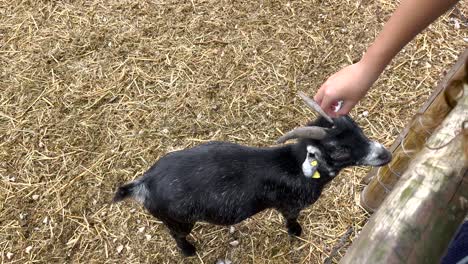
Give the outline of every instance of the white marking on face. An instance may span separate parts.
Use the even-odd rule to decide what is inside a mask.
[[[313,171],[313,169],[309,162],[311,162],[309,157],[307,155],[302,165],[303,174],[308,178],[312,177]]]
[[[311,145],[308,145],[307,148],[307,152],[313,155],[320,155],[321,153],[319,149]]]
[[[336,173],[333,169],[333,168],[329,166],[327,162],[322,158],[322,154],[320,150],[316,147],[308,144],[307,148],[307,152],[314,156],[315,156],[315,158],[319,163],[321,167],[328,171],[328,175],[331,177],[335,177]],[[315,168],[311,168],[310,161],[306,155],[304,162],[302,165],[303,172],[306,177],[311,177]]]
[[[369,153],[362,159],[361,163],[364,165],[374,166],[378,166],[382,164],[382,160],[380,158],[379,160],[379,155],[387,151],[383,145],[374,141],[371,141],[369,149]]]
[[[302,165],[303,174],[307,177],[309,178],[312,177],[312,176],[317,169],[317,167],[312,167],[311,165],[311,161],[314,160],[318,160],[321,155],[321,153],[319,149],[311,145],[308,145],[307,148],[307,153],[304,161]]]

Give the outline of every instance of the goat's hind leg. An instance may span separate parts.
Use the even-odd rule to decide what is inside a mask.
[[[196,248],[189,242],[188,242],[186,238],[190,233],[194,225],[194,223],[183,223],[170,219],[166,219],[162,220],[166,225],[171,235],[175,240],[178,246],[182,252],[184,256],[194,256],[196,252]]]

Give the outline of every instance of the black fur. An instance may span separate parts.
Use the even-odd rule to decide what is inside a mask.
[[[183,254],[188,256],[195,254],[195,247],[186,240],[195,222],[202,221],[220,225],[232,225],[240,222],[267,208],[275,208],[285,217],[289,234],[299,236],[303,230],[297,220],[300,211],[315,202],[319,197],[325,184],[329,182],[342,169],[348,166],[357,165],[369,152],[369,141],[358,126],[348,117],[335,118],[335,126],[324,140],[319,141],[304,139],[292,144],[269,148],[254,148],[226,142],[212,142],[184,150],[170,153],[160,159],[137,181],[120,187],[115,195],[114,202],[131,196],[143,202],[144,207],[153,215],[165,223]],[[318,179],[304,177],[302,166],[307,153],[307,146],[313,146],[320,150],[319,170],[322,176]],[[381,156],[381,166],[391,159],[387,150]],[[331,126],[324,120],[320,119],[313,124],[325,127]]]

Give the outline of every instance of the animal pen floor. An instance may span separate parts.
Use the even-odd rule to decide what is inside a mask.
[[[272,146],[280,134],[314,117],[295,94],[299,89],[313,95],[323,81],[336,70],[358,59],[395,7],[396,1],[252,1],[242,2],[220,1],[0,1],[0,257],[2,263],[211,263],[226,257],[234,263],[323,263],[345,232],[352,226],[351,240],[355,238],[368,216],[357,204],[361,187],[360,182],[370,168],[356,168],[343,171],[324,192],[321,199],[302,214],[303,237],[290,240],[277,211],[267,211],[237,225],[233,234],[225,227],[199,223],[191,235],[198,248],[198,257],[184,259],[180,257],[173,241],[159,222],[150,216],[138,205],[130,201],[115,205],[110,203],[115,187],[139,176],[159,157],[169,151],[189,147],[210,140],[224,140],[256,146]],[[353,110],[352,115],[370,137],[389,146],[467,44],[468,0],[463,0],[455,10],[441,18],[400,53],[374,86],[368,97]],[[351,242],[347,240],[332,261],[337,262]],[[229,243],[235,240],[240,243],[236,247]]]

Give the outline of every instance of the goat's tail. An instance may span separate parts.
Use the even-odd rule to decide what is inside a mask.
[[[113,201],[114,203],[119,202],[127,198],[133,198],[138,201],[142,203],[144,202],[148,193],[148,191],[146,185],[141,181],[137,180],[121,186],[118,188],[114,196]]]

